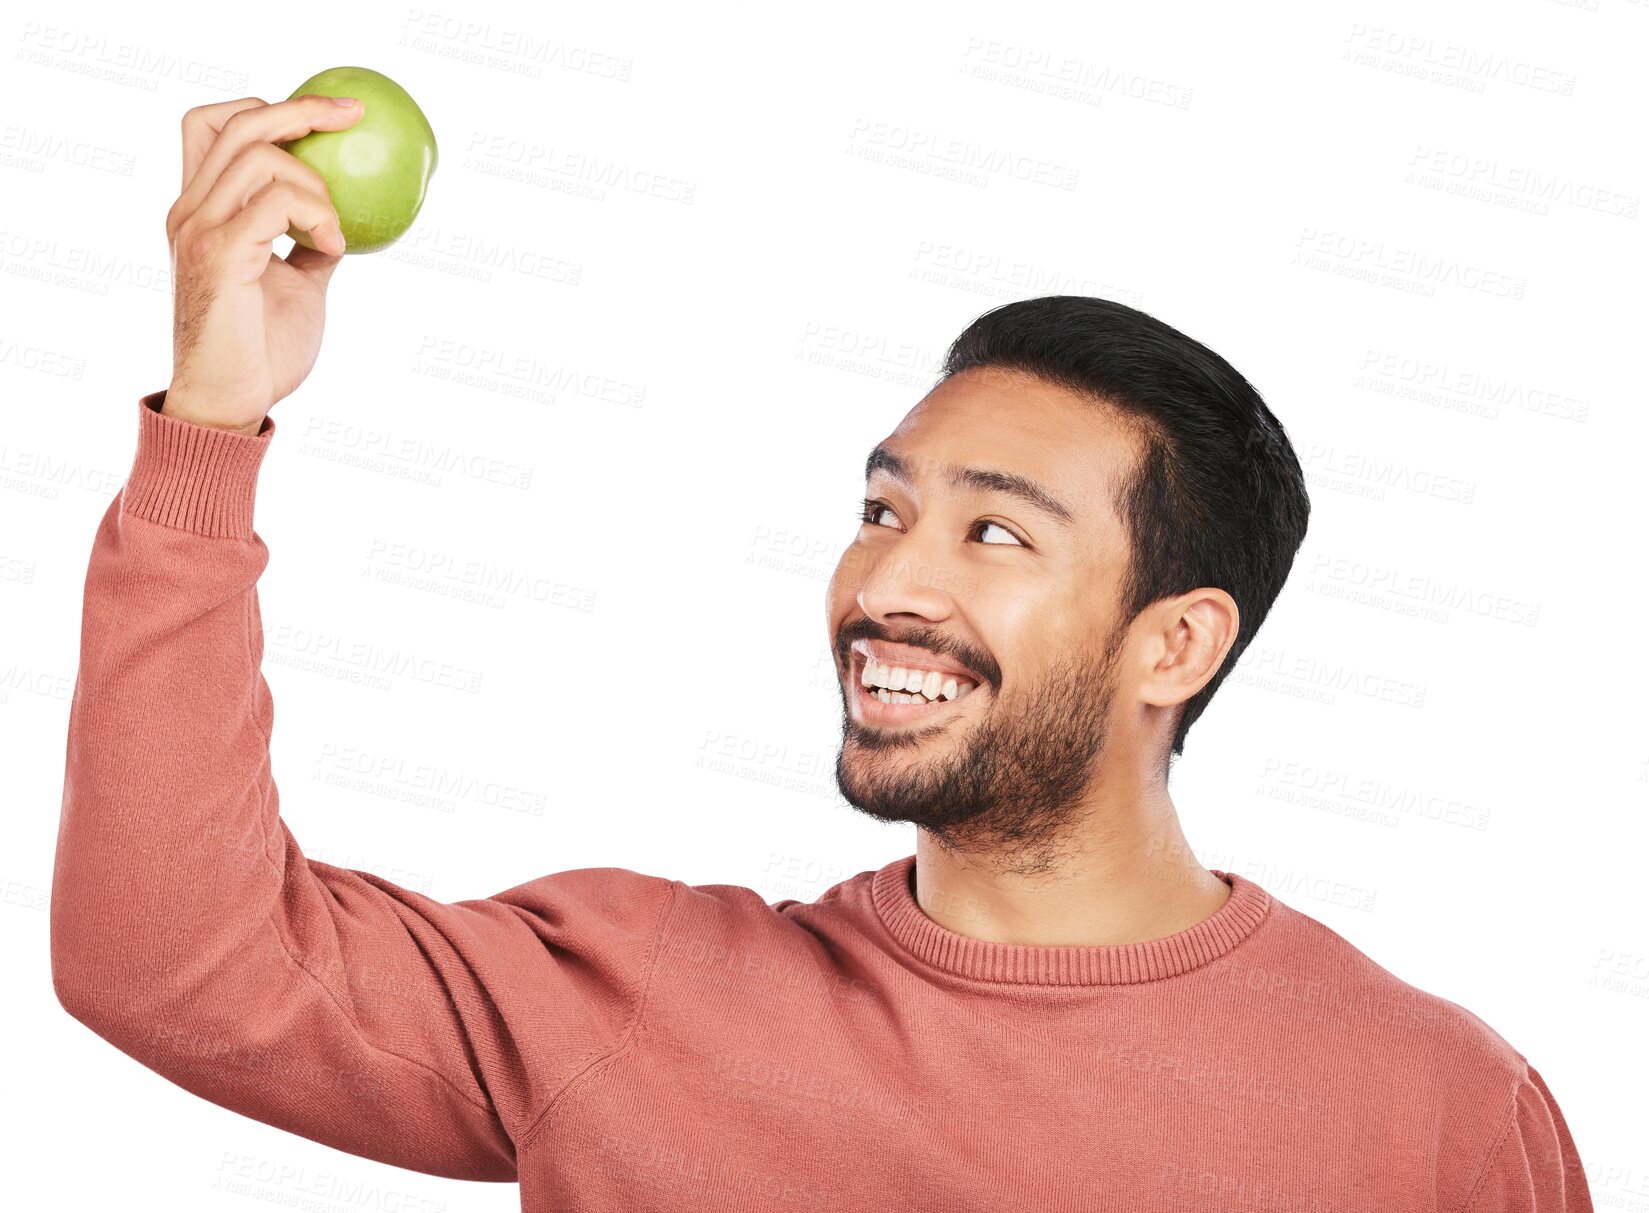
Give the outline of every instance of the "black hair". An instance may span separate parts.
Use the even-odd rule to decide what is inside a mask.
[[[1006,303],[978,317],[952,343],[943,362],[941,380],[974,367],[997,367],[1028,373],[1119,411],[1142,437],[1143,452],[1127,483],[1119,488],[1116,506],[1129,535],[1130,552],[1121,590],[1122,626],[1153,602],[1205,585],[1229,592],[1240,610],[1239,633],[1215,676],[1181,706],[1169,752],[1182,754],[1185,736],[1256,633],[1287,577],[1308,525],[1309,503],[1302,469],[1285,431],[1253,386],[1223,358],[1196,340],[1140,310],[1096,296],[1053,295]]]

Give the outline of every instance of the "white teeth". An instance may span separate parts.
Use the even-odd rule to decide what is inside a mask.
[[[930,702],[960,698],[970,691],[974,684],[966,679],[936,670],[925,670],[891,666],[866,658],[861,675],[861,684],[868,688],[878,688],[880,692],[876,697],[884,702]]]

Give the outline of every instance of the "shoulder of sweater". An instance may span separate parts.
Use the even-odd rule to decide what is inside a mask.
[[[1265,931],[1255,933],[1262,957],[1249,962],[1267,969],[1281,969],[1295,983],[1282,1002],[1297,1004],[1297,1018],[1284,1013],[1276,1018],[1297,1023],[1304,1034],[1321,1034],[1320,1044],[1340,1056],[1342,1072],[1358,1075],[1371,1096],[1406,1109],[1405,1123],[1422,1127],[1439,1165],[1438,1209],[1462,1209],[1469,1195],[1466,1185],[1479,1173],[1504,1133],[1507,1120],[1531,1085],[1532,1070],[1525,1056],[1477,1014],[1458,1003],[1403,980],[1337,932],[1310,915],[1274,898]]]
[[[1459,1003],[1403,980],[1335,931],[1306,913],[1280,902],[1273,904],[1275,939],[1288,966],[1334,992],[1316,1026],[1330,1035],[1323,1043],[1341,1055],[1343,1072],[1357,1075],[1372,1097],[1406,1110],[1400,1124],[1419,1127],[1437,1165],[1436,1209],[1465,1210],[1477,1186],[1494,1180],[1497,1154],[1521,1115],[1529,1115],[1531,1125],[1550,1125],[1544,1086],[1526,1056],[1480,1016]],[[1511,1183],[1522,1164],[1514,1159],[1505,1166]]]
[[[844,878],[826,888],[810,901],[788,896],[771,901],[760,891],[747,886],[727,883],[690,884],[675,880],[682,898],[689,899],[703,910],[736,917],[763,919],[794,916],[796,911],[853,906],[862,901],[864,909],[869,910],[870,883],[877,871],[870,868]]]
[[[656,926],[661,913],[672,897],[679,882],[619,866],[591,866],[548,873],[489,896],[484,902],[501,904],[571,929],[643,929]]]
[[[678,907],[677,914],[706,914],[731,920],[783,921],[795,911],[857,902],[859,893],[868,908],[869,883],[876,871],[866,869],[827,888],[812,901],[784,898],[771,902],[756,888],[730,883],[692,884],[619,866],[595,866],[548,873],[496,894],[487,900],[508,904],[529,912],[538,912],[575,901],[582,912],[614,924],[643,918],[658,910],[666,899]]]
[[[1382,1046],[1398,1057],[1406,1057],[1412,1066],[1435,1070],[1438,1077],[1454,1084],[1475,1078],[1476,1090],[1511,1093],[1528,1081],[1529,1065],[1526,1057],[1485,1020],[1461,1004],[1405,981],[1349,940],[1311,915],[1274,898],[1271,927],[1273,941],[1287,952],[1304,975],[1336,988],[1345,1006],[1354,1007],[1368,1025],[1390,1029],[1380,1034]]]

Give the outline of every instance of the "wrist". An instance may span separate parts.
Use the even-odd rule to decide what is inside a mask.
[[[250,436],[258,436],[263,431],[266,417],[260,417],[256,421],[240,424],[231,423],[214,417],[189,399],[186,393],[182,393],[173,388],[168,388],[162,395],[158,411],[169,418],[214,429]]]

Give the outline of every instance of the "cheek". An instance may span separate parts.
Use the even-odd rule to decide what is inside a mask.
[[[1076,589],[1041,586],[1032,589],[1021,583],[1017,587],[987,586],[967,605],[968,616],[1001,668],[1006,681],[1033,680],[1059,658],[1087,645],[1095,608]]]
[[[1044,595],[1009,586],[985,583],[961,605],[971,630],[998,665],[1005,684],[1016,684],[1022,679],[1034,680],[1033,670],[1039,669],[1044,658],[1040,652],[1047,634],[1046,618],[1048,603]]]
[[[1004,563],[1001,567],[991,567],[982,561],[965,579],[966,592],[958,594],[958,599],[967,602],[969,613],[981,617],[980,627],[1001,635],[1004,643],[1019,643],[1017,638],[1048,630],[1061,631],[1073,613],[1074,587],[1073,580],[1058,570],[1038,572]]]

